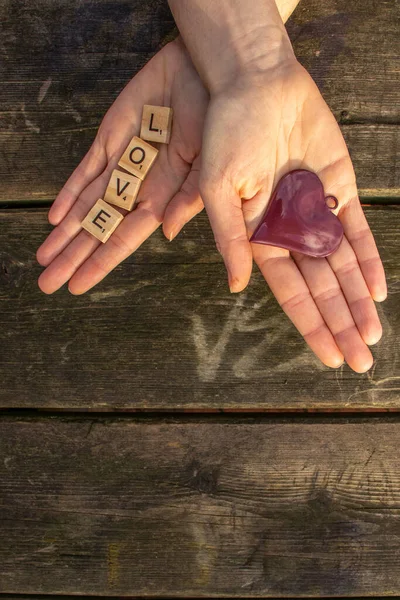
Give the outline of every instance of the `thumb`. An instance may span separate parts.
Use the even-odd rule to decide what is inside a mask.
[[[231,185],[227,183],[212,185],[208,182],[204,183],[200,182],[200,190],[204,205],[209,218],[217,248],[224,260],[228,275],[229,288],[231,292],[241,292],[247,285],[251,275],[253,262],[251,245],[248,238],[242,207],[241,199]]]

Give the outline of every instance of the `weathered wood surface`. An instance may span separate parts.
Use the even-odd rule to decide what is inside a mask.
[[[71,296],[66,286],[51,296],[44,295],[37,286],[37,279],[42,269],[35,261],[35,251],[51,229],[44,210],[7,210],[0,213],[0,355],[1,372],[0,407],[31,407],[108,410],[241,409],[275,410],[284,409],[383,409],[400,407],[399,352],[400,348],[399,275],[398,267],[400,207],[373,207],[365,209],[386,268],[389,287],[389,299],[378,307],[384,329],[384,338],[372,349],[376,363],[370,373],[358,375],[345,366],[337,370],[326,369],[313,355],[275,301],[256,266],[248,288],[240,294],[230,294],[222,259],[216,249],[205,211],[189,223],[172,244],[168,242],[159,229],[133,254],[99,284],[82,296]]]
[[[311,74],[336,117],[342,123],[378,122],[399,124],[400,82],[400,74],[397,63],[400,52],[400,38],[399,34],[400,6],[396,0],[330,0],[322,2],[318,0],[301,0],[288,23],[288,30],[298,58]]]
[[[22,596],[19,594],[1,594],[1,600],[76,600],[76,596],[72,594],[72,595],[56,595],[28,594],[23,594]],[[116,600],[116,596],[111,596],[97,595],[95,596],[91,595],[89,600]],[[385,600],[382,598],[374,598],[374,600]]]
[[[1,600],[76,600],[76,595],[64,595],[60,596],[56,595],[41,595],[33,594],[35,595],[25,594],[22,596],[18,594],[1,594]],[[97,595],[95,596],[91,595],[89,600],[116,600],[116,596],[109,596]],[[371,596],[357,597],[357,600],[387,600],[387,596],[378,596],[374,595],[372,599]],[[398,600],[399,597],[395,596],[390,597]],[[118,600],[123,597],[118,596]],[[133,600],[130,596],[128,600]],[[212,596],[208,596],[209,598]]]
[[[77,596],[73,594],[69,595],[62,594],[62,596],[57,595],[39,594],[1,594],[1,600],[76,600]],[[116,600],[116,596],[100,595],[91,595],[89,600]],[[384,600],[384,598],[376,598],[376,597],[372,600]],[[118,600],[123,597],[118,596]],[[132,600],[131,596],[128,600]],[[135,598],[135,600],[141,600],[136,598]],[[363,600],[362,598],[357,600]]]
[[[122,420],[109,423],[105,421],[46,419],[21,422],[3,417],[0,421],[0,588],[3,593],[96,594],[127,596],[345,596],[400,594],[400,550],[399,500],[400,420],[299,420],[295,422],[269,420],[217,422],[213,420],[176,422]]]
[[[122,88],[173,31],[174,24],[166,2],[162,0],[147,2],[116,0],[97,0],[90,2],[51,0],[37,0],[32,7],[32,0],[0,0],[0,12],[3,22],[0,100],[0,202],[52,200],[70,173],[79,162],[90,145],[103,115]],[[400,97],[399,72],[395,63],[400,51],[397,27],[398,5],[393,1],[359,0],[349,4],[348,0],[306,0],[301,3],[289,21],[288,28],[300,61],[309,69],[338,120],[343,124],[343,131],[351,150],[362,195],[400,197],[399,170],[396,161],[399,145],[396,127]]]

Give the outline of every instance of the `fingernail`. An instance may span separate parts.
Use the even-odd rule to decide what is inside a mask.
[[[228,271],[228,275],[229,283],[228,281],[230,292],[232,293],[236,293],[240,290],[234,289],[238,287],[238,283],[239,283],[238,279],[233,277],[232,276],[229,270]]]
[[[230,270],[227,264],[226,263],[224,256],[225,267],[227,272],[228,278],[228,285],[231,293],[233,293],[236,291],[232,288],[234,288],[235,279],[234,279]],[[218,249],[218,244],[217,247]]]
[[[181,227],[178,223],[171,228],[169,239],[170,242],[174,239],[181,229]]]
[[[373,297],[374,301],[378,302],[382,302],[387,299],[387,291],[383,289],[381,289],[379,290],[374,292]]]
[[[59,220],[56,213],[49,211],[48,216],[48,221],[51,225],[55,226],[58,225]]]

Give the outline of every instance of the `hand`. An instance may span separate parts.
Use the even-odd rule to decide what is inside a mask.
[[[204,129],[200,178],[200,192],[209,217],[217,245],[224,258],[232,291],[243,291],[251,275],[253,257],[281,306],[318,357],[328,366],[337,367],[345,360],[356,372],[364,372],[372,366],[373,358],[367,346],[375,343],[381,338],[382,330],[374,302],[384,300],[387,294],[384,271],[375,243],[358,198],[355,176],[348,150],[336,121],[308,72],[295,60],[290,60],[277,67],[256,76],[238,78],[230,87],[211,98]],[[326,259],[316,259],[274,247],[248,242],[260,221],[275,186],[280,178],[289,171],[299,167],[316,172],[322,181],[326,195],[334,195],[340,203],[335,212],[343,224],[345,236],[338,250]],[[167,207],[164,219],[164,229],[172,220],[177,221],[179,216],[172,203]]]
[[[172,198],[181,218],[186,222],[204,208],[198,189],[199,158],[204,119],[208,102],[208,96],[191,62],[184,46],[178,39],[164,47],[127,85],[104,117],[92,147],[61,190],[49,211],[49,222],[56,226],[37,251],[37,261],[46,268],[39,278],[39,286],[43,292],[51,294],[69,280],[69,291],[74,294],[82,294],[104,278],[110,271],[139,247],[162,223],[165,208]],[[170,145],[160,144],[158,157],[148,176],[141,186],[136,205],[132,213],[118,208],[126,217],[104,245],[81,228],[81,222],[98,199],[104,195],[111,173],[133,135],[139,135],[143,104],[172,106],[174,113],[174,122]]]

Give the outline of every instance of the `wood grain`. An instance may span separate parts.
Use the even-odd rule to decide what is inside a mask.
[[[0,0],[0,16],[3,22],[4,58],[1,62],[0,107],[0,198],[1,202],[52,200],[89,148],[104,114],[124,86],[174,30],[174,23],[165,0],[147,2],[118,0],[94,0],[88,3],[72,0],[66,4],[60,0],[37,0],[34,5],[28,0]],[[393,1],[355,0],[350,4],[347,0],[308,0],[301,3],[289,20],[288,27],[298,58],[312,74],[337,119],[341,123],[354,160],[359,186],[365,195],[370,195],[369,190],[379,190],[378,196],[400,196],[398,160],[398,108],[400,100],[399,71],[395,64],[400,51],[397,28],[398,8]]]
[[[400,49],[400,38],[398,34],[399,10],[398,4],[389,0],[378,2],[374,0],[330,0],[323,2],[319,0],[308,0],[300,3],[289,20],[288,29],[297,57],[310,73],[316,82],[338,121],[345,123],[377,122],[384,123],[399,123],[400,73],[396,64]]]
[[[0,588],[3,593],[144,596],[217,596],[256,597],[396,595],[400,593],[399,543],[400,445],[399,420],[320,420],[295,422],[267,420],[217,422],[213,420],[162,421],[53,419],[19,421],[3,417],[0,421]]]
[[[76,600],[76,595],[67,595],[63,594],[62,596],[57,595],[53,595],[31,594],[24,594],[22,598],[20,594],[1,594],[1,600]],[[91,595],[89,600],[116,600],[116,596],[100,595],[95,596]],[[374,598],[374,600],[384,600],[384,598]]]
[[[389,286],[389,298],[378,308],[384,329],[383,340],[372,349],[376,362],[369,374],[357,375],[345,366],[336,371],[323,367],[306,346],[301,337],[280,309],[255,266],[249,287],[241,294],[230,294],[222,258],[216,249],[205,211],[187,225],[172,243],[168,242],[159,229],[133,254],[99,284],[83,296],[71,296],[66,286],[51,296],[44,295],[37,286],[37,279],[42,269],[35,261],[35,252],[52,228],[46,221],[46,211],[7,210],[0,213],[0,356],[1,371],[0,408],[22,407],[59,409],[132,410],[233,409],[237,410],[394,409],[400,406],[398,369],[400,329],[398,256],[400,207],[370,207],[365,210],[384,262]]]
[[[63,596],[55,595],[47,595],[37,594],[24,594],[22,599],[20,594],[1,594],[1,600],[76,600],[76,596],[72,595],[61,595]],[[103,595],[99,596],[95,596],[91,595],[89,600],[116,600],[115,596],[105,596]],[[374,598],[374,600],[385,600],[378,598]]]

